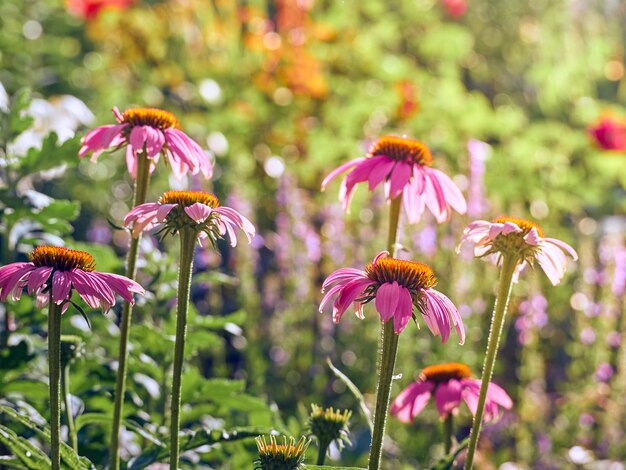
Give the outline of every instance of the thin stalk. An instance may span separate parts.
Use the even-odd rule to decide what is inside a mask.
[[[319,449],[318,454],[317,461],[316,465],[320,466],[324,466],[325,459],[330,443],[330,441],[319,441]]]
[[[177,316],[175,350],[173,369],[170,438],[170,470],[177,470],[179,459],[179,441],[182,375],[187,322],[187,313],[190,294],[194,249],[196,234],[190,227],[184,227],[179,231],[180,243],[180,257],[178,283],[178,293]]]
[[[64,398],[65,411],[68,429],[68,433],[71,446],[75,452],[78,452],[78,443],[76,429],[72,412],[70,386],[70,367],[69,361],[62,366],[61,385]]]
[[[61,412],[60,403],[60,383],[61,361],[60,346],[62,309],[60,305],[55,304],[50,296],[49,302],[48,321],[48,359],[49,363],[50,415],[51,441],[51,466],[52,470],[60,470],[60,416]]]
[[[495,303],[487,345],[487,349],[481,379],[481,385],[476,413],[473,422],[465,465],[465,470],[471,470],[473,465],[473,461],[481,429],[488,386],[491,380],[496,359],[500,339],[502,332],[511,291],[513,274],[519,261],[517,257],[510,255],[504,255],[503,260],[497,297]]]
[[[120,470],[119,441],[120,429],[122,417],[126,384],[128,353],[128,346],[131,322],[132,306],[129,302],[123,304],[120,326],[120,338],[115,393],[113,420],[109,456],[110,470]],[[150,162],[144,154],[137,154],[137,179],[135,183],[133,207],[145,203],[150,177]],[[136,238],[132,237],[126,260],[126,277],[134,280],[136,276],[136,265],[140,240],[140,235]]]
[[[384,437],[390,397],[393,374],[395,366],[399,336],[394,333],[393,318],[382,324],[378,364],[378,381],[371,449],[370,450],[368,470],[379,470],[381,463]],[[392,199],[390,206],[389,226],[387,246],[387,250],[391,257],[395,257],[401,208],[401,198]]]
[[[449,454],[452,448],[453,424],[453,414],[449,412],[444,421],[444,451],[446,455]]]

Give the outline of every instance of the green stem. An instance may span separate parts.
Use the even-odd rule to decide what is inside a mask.
[[[465,466],[465,470],[471,470],[481,428],[488,386],[491,380],[496,359],[500,339],[502,332],[511,291],[513,274],[519,261],[516,256],[508,255],[503,255],[503,260],[497,297],[493,313],[489,335],[481,380],[481,385],[476,413],[473,421]]]
[[[68,428],[68,433],[71,446],[75,452],[78,452],[78,443],[76,430],[72,412],[70,388],[70,370],[69,361],[62,366],[62,373],[61,378],[62,392],[64,397],[65,411]]]
[[[319,444],[319,449],[318,454],[317,461],[316,465],[320,466],[324,466],[325,459],[328,449],[330,442],[324,441],[320,441]]]
[[[449,412],[444,422],[444,451],[447,456],[450,452],[452,447],[453,425],[453,414]]]
[[[170,433],[170,470],[177,470],[179,458],[179,437],[182,379],[182,370],[184,358],[184,352],[186,333],[188,304],[189,302],[195,240],[196,242],[196,233],[190,227],[184,227],[179,231],[180,243],[180,257],[178,283],[178,299],[175,349],[173,369],[171,416]]]
[[[48,320],[48,350],[49,372],[50,406],[51,451],[51,465],[52,470],[60,470],[60,464],[60,376],[61,366],[60,343],[61,329],[62,307],[54,303],[50,295],[49,303]]]
[[[399,336],[394,333],[393,318],[382,324],[378,364],[378,380],[373,432],[368,466],[368,470],[379,470],[381,463],[384,437],[390,398],[391,388],[396,359]],[[396,252],[401,206],[401,197],[391,201],[390,210],[387,249],[391,257],[395,256]]]
[[[109,457],[111,470],[120,470],[119,437],[123,410],[126,382],[128,355],[128,346],[131,322],[132,304],[125,302],[122,309],[122,315],[120,325],[120,338],[118,358],[118,367],[116,381],[113,420]],[[144,154],[138,154],[137,159],[137,178],[135,185],[133,207],[145,203],[150,177],[150,162]],[[136,276],[136,265],[140,240],[140,235],[136,238],[132,237],[126,260],[126,277],[134,280]]]

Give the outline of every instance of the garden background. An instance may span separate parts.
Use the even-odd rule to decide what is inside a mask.
[[[481,468],[596,468],[625,460],[626,374],[622,341],[626,261],[626,126],[621,119],[626,116],[626,4],[616,0],[444,0],[340,0],[231,1],[227,0],[3,0],[0,6],[0,80],[12,102],[1,102],[0,167],[1,265],[23,259],[41,241],[91,251],[100,271],[122,272],[129,234],[116,228],[131,207],[132,183],[126,172],[123,152],[102,155],[95,164],[77,157],[81,137],[90,126],[112,123],[111,107],[150,106],[175,112],[185,131],[211,152],[216,166],[212,181],[168,179],[168,171],[156,171],[148,194],[155,199],[171,186],[210,190],[252,220],[258,231],[250,246],[219,245],[219,252],[197,249],[183,391],[183,428],[194,429],[195,447],[182,455],[187,468],[249,469],[257,451],[253,439],[230,440],[233,429],[254,436],[271,428],[296,436],[304,433],[311,402],[353,410],[351,445],[341,453],[343,465],[365,465],[371,435],[354,396],[327,366],[327,357],[361,389],[368,404],[373,404],[379,324],[372,309],[363,322],[348,314],[338,326],[318,310],[322,280],[338,267],[363,265],[385,247],[386,215],[384,195],[357,190],[350,215],[344,214],[337,199],[338,183],[320,193],[320,181],[335,166],[364,154],[370,142],[384,134],[408,135],[424,141],[434,153],[434,166],[451,175],[469,200],[469,213],[440,226],[428,214],[416,225],[404,225],[402,243],[406,255],[434,266],[439,286],[459,307],[468,330],[466,345],[444,344],[412,325],[401,337],[398,365],[404,376],[392,391],[392,398],[427,365],[448,360],[466,362],[479,377],[498,271],[465,252],[455,253],[464,226],[473,219],[512,214],[533,219],[552,235],[574,246],[581,259],[555,289],[541,273],[524,276],[514,290],[506,334],[493,380],[507,390],[516,405],[498,422],[485,428],[481,443]],[[139,282],[150,291],[134,310],[122,458],[136,468],[155,460],[153,450],[166,422],[174,335],[177,244],[146,235],[142,242]],[[115,310],[106,315],[88,311],[91,328],[80,315],[69,312],[62,329],[83,338],[82,356],[71,367],[72,404],[79,430],[79,451],[101,469],[106,459],[119,332]],[[45,316],[26,296],[20,302],[0,305],[3,321],[0,356],[0,395],[36,421],[47,419]],[[442,455],[441,425],[434,407],[429,406],[410,427],[390,419],[387,469],[424,468]],[[604,116],[622,130],[622,152],[593,139],[589,129]],[[459,439],[468,434],[472,419],[467,409],[457,418]],[[13,422],[8,427],[27,438],[31,432]],[[470,154],[467,144],[473,139],[486,142]]]

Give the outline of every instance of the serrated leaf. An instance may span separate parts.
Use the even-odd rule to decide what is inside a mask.
[[[41,426],[25,416],[17,413],[15,410],[6,406],[0,405],[0,414],[6,414],[12,419],[18,422],[35,433],[47,443],[49,444],[51,440],[50,432],[47,427]],[[95,467],[87,458],[78,456],[74,450],[62,441],[60,446],[61,462],[73,470],[95,470]]]
[[[21,89],[13,97],[9,114],[9,128],[12,135],[18,135],[30,127],[33,122],[33,118],[29,116],[24,115],[24,111],[30,106],[31,100],[31,92],[27,89]]]
[[[18,458],[10,456],[0,456],[0,467],[3,467],[17,469],[22,469],[20,470],[28,469],[28,467],[24,466]]]
[[[59,145],[57,133],[52,132],[43,139],[41,148],[30,148],[25,156],[15,163],[19,168],[21,173],[28,174],[39,172],[65,164],[70,165],[76,165],[78,162],[78,152],[80,148],[80,136],[75,136]]]
[[[14,431],[4,426],[0,425],[0,443],[7,447],[12,454],[27,468],[31,470],[46,470],[50,468],[51,464],[50,460],[42,450],[36,447],[26,439],[17,435]]]

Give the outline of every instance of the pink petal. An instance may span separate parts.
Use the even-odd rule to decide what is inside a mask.
[[[507,409],[511,409],[513,406],[513,402],[509,395],[506,392],[506,391],[496,384],[491,382],[488,386],[487,395],[487,400],[490,400]]]
[[[321,191],[324,191],[329,183],[340,174],[354,167],[365,160],[366,160],[366,157],[361,157],[343,164],[338,167],[326,176],[322,182],[321,187]]]
[[[205,222],[210,215],[212,210],[209,206],[197,202],[192,205],[184,208],[185,213],[193,220],[198,224]]]
[[[389,198],[394,199],[399,196],[402,191],[409,182],[412,174],[412,165],[402,161],[398,161],[396,165],[392,171],[390,178],[390,183]]]
[[[166,129],[165,134],[167,145],[173,155],[176,155],[177,159],[185,164],[192,174],[198,174],[200,171],[207,180],[212,176],[213,171],[209,157],[205,151],[192,139],[183,132],[177,129]]]
[[[524,237],[524,241],[529,245],[536,246],[540,243],[541,239],[536,229],[536,228],[533,227]]]
[[[374,283],[368,279],[356,279],[344,285],[339,295],[335,301],[333,307],[333,320],[336,324],[347,309],[355,300],[361,296],[365,288]]]
[[[407,289],[402,286],[399,286],[399,295],[397,308],[394,317],[394,330],[395,334],[400,334],[407,325],[412,317],[412,313],[413,305],[410,293]]]
[[[13,300],[18,300],[21,296],[21,291],[24,286],[24,281],[28,279],[29,274],[36,268],[32,263],[14,263],[5,267],[5,271],[3,273],[3,280],[0,286],[3,289],[0,298],[4,303],[9,295]]]
[[[322,286],[322,293],[331,285],[337,282],[340,283],[344,283],[351,280],[358,279],[367,278],[364,271],[352,268],[342,268],[335,271],[328,276],[325,280]]]
[[[68,272],[59,271],[55,271],[52,278],[52,300],[58,305],[59,305],[68,299],[70,294],[71,286],[71,282],[70,277]]]
[[[39,292],[41,288],[45,287],[48,279],[53,270],[53,267],[40,267],[33,270],[29,278],[27,288],[27,293],[32,294],[35,292]]]
[[[178,204],[162,204],[157,210],[155,216],[155,220],[160,223],[164,222],[171,211],[174,207],[178,206]]]
[[[124,225],[129,226],[133,222],[148,215],[152,216],[156,215],[157,211],[161,206],[160,204],[156,203],[145,203],[137,206],[130,210],[124,219]]]
[[[137,179],[137,157],[132,147],[128,146],[126,149],[126,161],[128,172],[132,179]]]
[[[458,407],[461,401],[461,392],[462,388],[460,382],[455,379],[451,379],[447,382],[444,382],[439,384],[435,392],[435,402],[438,410],[441,417],[444,418],[456,408]]]
[[[467,209],[467,205],[463,195],[459,189],[450,178],[450,177],[441,171],[436,169],[430,168],[429,170],[431,178],[437,179],[439,184],[442,189],[446,203],[461,214],[465,214]]]
[[[575,250],[569,245],[565,243],[560,240],[552,238],[543,238],[543,242],[545,243],[549,243],[557,246],[566,252],[572,257],[574,261],[578,260],[578,256]]]
[[[370,158],[371,161],[376,161],[376,163],[372,168],[369,174],[368,180],[368,185],[370,192],[377,186],[388,177],[394,165],[395,161],[385,156],[379,156]]]
[[[394,315],[398,305],[399,297],[400,287],[395,280],[392,284],[388,283],[383,283],[378,289],[376,293],[375,304],[377,310],[383,323],[388,321]]]
[[[431,396],[434,386],[432,382],[426,381],[411,384],[400,393],[392,403],[390,411],[391,416],[396,416],[401,422],[410,423],[423,410]]]
[[[109,148],[119,144],[122,136],[122,132],[126,126],[126,124],[119,124],[115,125],[109,125],[98,127],[88,132],[81,140],[82,145],[79,151],[79,158],[85,157],[88,153],[93,152],[92,160],[95,160],[100,153]]]

